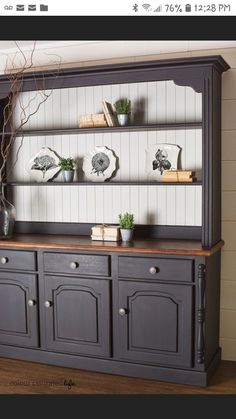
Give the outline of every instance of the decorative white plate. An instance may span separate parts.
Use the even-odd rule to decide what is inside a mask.
[[[101,182],[106,180],[110,178],[116,169],[116,161],[117,159],[112,150],[105,146],[96,146],[94,150],[90,151],[83,159],[83,164],[82,168],[85,175],[86,179],[96,182]]]
[[[179,153],[181,149],[178,145],[165,143],[160,143],[149,147],[146,151],[146,171],[149,177],[161,181],[162,176],[165,170],[177,170],[178,160]]]
[[[38,153],[31,158],[27,164],[26,169],[30,175],[35,181],[40,182],[46,182],[53,178],[60,170],[60,166],[58,165],[59,161],[59,157],[54,151],[47,147],[43,147]]]

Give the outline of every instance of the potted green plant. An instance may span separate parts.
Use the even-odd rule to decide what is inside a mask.
[[[134,226],[134,215],[127,212],[123,214],[119,214],[119,222],[121,235],[122,241],[128,242],[132,240],[133,236]]]
[[[123,99],[121,99],[115,102],[114,107],[116,111],[118,121],[120,126],[124,126],[128,124],[129,116],[131,109],[131,102],[129,99],[125,98]]]
[[[74,174],[74,160],[71,158],[60,158],[59,163],[58,163],[61,168],[63,179],[66,182],[73,182]]]

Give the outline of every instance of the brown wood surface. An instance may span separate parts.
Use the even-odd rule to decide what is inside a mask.
[[[26,235],[20,234],[15,236],[10,240],[0,240],[0,247],[6,248],[11,247],[23,249],[29,248],[44,249],[78,250],[113,252],[126,253],[140,253],[163,254],[185,255],[202,256],[209,256],[215,253],[223,246],[224,242],[220,241],[216,245],[209,249],[203,248],[200,241],[182,240],[156,240],[152,239],[146,240],[134,240],[132,243],[92,241],[89,236],[42,235],[34,234]]]
[[[208,387],[197,387],[145,379],[125,377],[116,375],[104,374],[41,364],[16,360],[0,358],[0,393],[3,394],[102,394],[236,394],[236,362],[222,361],[216,372],[212,378]]]

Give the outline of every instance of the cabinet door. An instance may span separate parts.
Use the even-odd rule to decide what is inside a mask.
[[[37,296],[36,277],[35,275],[25,274],[9,273],[1,272],[0,275],[0,344],[5,344],[21,346],[38,347],[38,329],[37,306]]]
[[[187,285],[178,285],[120,281],[119,286],[119,308],[118,312],[119,318],[119,357],[124,359],[147,363],[155,364],[183,366],[187,367],[191,366],[192,356],[192,287]]]
[[[51,276],[45,276],[45,300],[44,305],[46,320],[46,344],[48,349],[65,352],[87,355],[110,356],[110,289],[109,280],[75,278]]]

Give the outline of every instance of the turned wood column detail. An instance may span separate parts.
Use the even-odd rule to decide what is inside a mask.
[[[204,336],[204,332],[205,310],[205,276],[206,268],[204,264],[199,264],[198,267],[198,299],[197,320],[198,327],[197,342],[197,363],[199,364],[203,363],[204,359],[204,351],[205,347]]]

